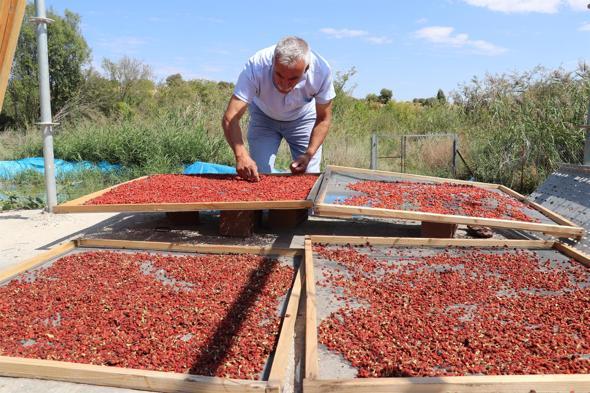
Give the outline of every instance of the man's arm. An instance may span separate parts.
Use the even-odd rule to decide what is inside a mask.
[[[233,151],[236,161],[236,169],[239,176],[247,180],[259,180],[258,170],[256,164],[250,156],[244,144],[242,136],[242,131],[240,125],[240,120],[247,108],[247,103],[232,95],[225,113],[222,120],[222,125],[226,139]]]
[[[304,173],[310,161],[322,144],[328,133],[332,118],[332,101],[325,104],[316,104],[316,121],[313,130],[312,130],[308,147],[305,153],[292,162],[290,169],[293,174],[299,174]]]

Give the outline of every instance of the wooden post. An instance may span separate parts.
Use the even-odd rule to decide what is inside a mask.
[[[220,216],[219,233],[224,236],[241,237],[247,237],[251,236],[255,227],[259,224],[261,216],[261,210],[227,210],[225,211],[221,211]]]
[[[425,238],[453,238],[455,234],[457,228],[457,224],[453,224],[439,223],[423,221],[421,225],[421,236]]]
[[[274,230],[288,229],[292,229],[296,227],[307,220],[308,216],[308,209],[294,209],[290,210],[269,210],[268,215],[267,223],[270,228]]]
[[[166,212],[166,217],[173,225],[184,226],[197,226],[200,222],[199,215],[199,211],[193,212]]]

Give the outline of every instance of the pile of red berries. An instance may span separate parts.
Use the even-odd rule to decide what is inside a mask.
[[[398,210],[408,210],[444,214],[501,219],[507,219],[531,222],[538,222],[538,220],[527,215],[523,210],[527,206],[516,199],[501,193],[474,186],[445,183],[439,184],[434,184],[410,182],[394,182],[362,181],[347,185],[348,189],[362,193],[363,195],[351,197],[338,202],[345,205],[366,206]]]
[[[389,249],[386,256],[377,258],[369,256],[372,249],[315,245],[315,255],[338,263],[342,270],[329,270],[323,266],[323,277],[316,278],[318,284],[341,294],[342,307],[321,322],[319,329],[319,342],[339,353],[357,369],[359,377],[382,377],[590,373],[590,271],[578,263],[564,259],[560,263],[531,251],[455,249],[419,254],[409,249]]]
[[[153,370],[184,372],[201,375],[249,379],[257,379],[276,343],[281,319],[278,311],[280,298],[287,294],[294,276],[294,269],[280,264],[276,259],[252,255],[193,255],[189,256],[101,251],[75,253],[61,258],[48,267],[33,274],[23,274],[0,288],[0,355],[45,359]]]
[[[298,200],[305,200],[317,179],[317,175],[280,176],[261,175],[258,182],[247,181],[233,175],[189,175],[164,174],[155,175],[123,184],[85,203],[87,205],[118,204],[169,203],[229,202]]]

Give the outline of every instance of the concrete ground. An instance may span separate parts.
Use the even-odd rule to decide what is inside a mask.
[[[0,212],[0,271],[45,251],[62,242],[79,237],[154,241],[185,242],[207,244],[270,245],[285,247],[303,248],[304,234],[372,236],[393,236],[416,237],[420,236],[420,226],[416,223],[388,222],[381,220],[355,219],[351,220],[329,219],[313,217],[294,230],[275,231],[262,227],[250,238],[236,238],[217,236],[218,214],[212,212],[202,213],[199,225],[179,226],[169,220],[164,213],[124,214],[101,213],[97,214],[49,214],[37,209]],[[30,379],[0,377],[0,393],[24,392],[39,393],[76,393],[80,392],[101,393],[111,393],[134,392],[134,390],[112,388]],[[465,229],[460,227],[456,236],[465,238]],[[296,390],[301,386],[295,382]]]

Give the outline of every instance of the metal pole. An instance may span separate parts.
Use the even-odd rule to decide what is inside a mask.
[[[370,169],[375,170],[377,169],[377,152],[378,138],[376,133],[373,133],[371,137],[371,152],[370,165]]]
[[[57,204],[56,189],[54,160],[53,143],[53,126],[51,110],[48,59],[47,32],[47,25],[52,21],[46,17],[45,0],[35,0],[36,16],[31,21],[37,24],[36,30],[37,42],[37,52],[39,71],[39,80],[40,102],[41,114],[40,125],[43,135],[43,150],[45,170],[44,169],[46,187],[47,203],[47,210],[52,213],[53,207]]]
[[[588,107],[586,119],[585,135],[584,154],[583,164],[587,166],[590,166],[590,105],[589,103]],[[590,9],[590,4],[589,7]]]

